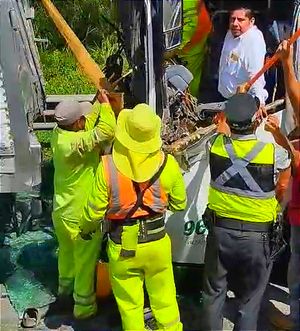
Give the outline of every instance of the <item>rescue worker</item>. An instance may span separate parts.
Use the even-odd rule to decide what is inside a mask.
[[[271,143],[265,143],[257,139],[254,133],[257,125],[258,107],[253,97],[248,94],[237,94],[229,99],[225,107],[225,114],[232,133],[231,137],[221,134],[216,134],[210,142],[209,151],[209,159],[211,178],[208,201],[208,206],[203,216],[208,228],[207,245],[205,255],[204,295],[204,308],[206,325],[205,330],[222,330],[223,316],[223,308],[229,283],[230,287],[234,292],[239,304],[235,322],[234,330],[256,330],[261,300],[267,284],[272,265],[270,246],[270,234],[273,223],[277,216],[278,200],[282,199],[285,190],[278,184],[281,177],[286,177],[286,172],[290,172],[290,162],[287,152]]]
[[[103,152],[107,145],[112,143],[116,122],[115,117],[106,94],[102,91],[99,96],[100,106],[97,101],[94,106],[74,101],[64,101],[58,104],[55,110],[55,117],[57,125],[53,132],[51,143],[53,154],[54,170],[54,197],[52,218],[59,246],[58,257],[59,284],[58,291],[58,298],[53,309],[58,311],[67,309],[72,303],[72,294],[75,302],[73,313],[76,319],[84,319],[94,315],[97,310],[94,287],[94,275],[100,241],[100,233],[96,233],[91,241],[85,241],[79,237],[79,223],[84,205],[100,159],[99,154]]]
[[[199,94],[200,85],[204,60],[207,53],[207,39],[212,27],[212,23],[204,0],[183,0],[183,24],[182,47],[178,54],[181,60],[186,61],[186,66],[193,75],[193,79],[189,85],[189,90],[193,96],[197,97]]]
[[[143,285],[145,284],[149,297],[151,307],[159,329],[168,330],[182,330],[177,302],[172,266],[171,249],[171,243],[169,237],[165,232],[164,217],[166,210],[177,211],[185,210],[186,202],[186,194],[183,179],[178,164],[171,155],[164,154],[161,150],[162,142],[160,137],[161,125],[161,120],[147,104],[139,104],[131,110],[122,110],[117,121],[116,137],[114,142],[112,155],[103,156],[92,189],[85,207],[81,224],[82,233],[86,235],[98,228],[100,222],[105,216],[109,225],[108,255],[110,276],[112,288],[121,315],[123,330],[144,330],[144,316],[143,312],[144,300]]]

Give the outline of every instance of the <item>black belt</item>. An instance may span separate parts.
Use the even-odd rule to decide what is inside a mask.
[[[224,228],[229,229],[244,231],[263,232],[267,232],[271,231],[273,223],[272,221],[270,222],[249,222],[235,219],[227,218],[217,216],[216,215],[214,224],[215,226]]]
[[[158,216],[141,218],[125,220],[110,220],[109,232],[109,236],[112,241],[117,244],[121,244],[121,237],[124,226],[130,226],[139,223],[139,230],[138,243],[144,243],[154,241],[161,239],[165,236],[165,215],[160,215]]]

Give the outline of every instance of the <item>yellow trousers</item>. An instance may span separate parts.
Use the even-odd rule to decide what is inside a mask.
[[[123,330],[128,331],[138,330],[139,331],[144,330],[144,316],[143,312],[144,304],[144,296],[143,287],[144,281],[149,296],[151,308],[160,330],[178,331],[182,331],[178,306],[176,299],[176,292],[172,267],[171,248],[171,243],[167,234],[165,237],[159,240],[147,243],[138,244],[135,257],[127,258],[120,257],[121,245],[116,244],[110,240],[108,246],[109,267],[112,289],[118,305],[122,321]]]
[[[58,295],[73,295],[75,303],[74,310],[74,316],[77,318],[86,318],[95,314],[97,310],[95,288],[95,275],[96,265],[100,251],[101,237],[100,232],[93,234],[93,235],[91,240],[84,240],[78,236],[79,232],[78,223],[61,219],[57,220],[53,220],[55,231],[59,243],[58,260],[59,284]]]

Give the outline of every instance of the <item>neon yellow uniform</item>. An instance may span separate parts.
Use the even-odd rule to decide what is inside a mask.
[[[271,143],[265,143],[258,141],[254,135],[250,135],[237,139],[233,134],[233,140],[221,134],[216,137],[210,149],[211,182],[208,201],[210,209],[214,210],[219,217],[231,218],[251,222],[270,222],[276,220],[276,211],[278,203],[275,197],[275,175],[276,171],[275,164],[275,146]]]
[[[79,229],[79,221],[82,215],[83,207],[88,195],[99,161],[99,155],[107,145],[112,142],[116,123],[115,117],[110,105],[96,103],[93,107],[92,112],[86,116],[85,131],[74,132],[64,130],[58,127],[54,129],[51,143],[55,171],[54,176],[54,196],[52,217],[59,245],[58,261],[59,275],[58,295],[69,295],[73,293],[75,302],[74,313],[75,317],[83,318],[95,313],[96,307],[94,289],[94,275],[100,242],[100,233],[96,234],[91,241],[85,241],[78,237]]]
[[[145,283],[150,300],[151,307],[158,324],[160,330],[182,330],[176,298],[176,292],[173,274],[171,252],[171,243],[167,234],[161,239],[137,244],[135,256],[124,258],[120,257],[122,246],[121,244],[117,244],[110,239],[108,246],[109,266],[112,288],[118,305],[122,320],[123,330],[144,330],[143,302],[144,304],[143,284]],[[84,209],[83,218],[80,226],[84,232],[88,233],[97,229],[99,220],[103,219],[109,205],[111,191],[102,162],[98,169],[93,186],[86,205]],[[174,158],[169,155],[167,162],[159,178],[160,184],[168,199],[168,209],[175,211],[183,210],[186,205],[186,194],[183,179],[178,165]]]
[[[186,66],[190,71],[194,77],[189,87],[191,94],[197,97],[199,93],[199,89],[202,75],[203,62],[207,52],[207,38],[210,31],[211,31],[212,25],[209,15],[206,8],[204,0],[183,0],[183,30],[182,51],[179,55],[181,59],[187,62]]]

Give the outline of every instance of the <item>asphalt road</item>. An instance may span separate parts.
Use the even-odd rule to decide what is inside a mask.
[[[71,315],[53,315],[47,316],[41,320],[40,324],[35,328],[30,330],[37,330],[84,331],[112,330],[115,331],[120,330],[120,319],[117,308],[112,297],[110,300],[100,303],[98,315],[93,319],[87,322],[80,322],[74,321]],[[258,330],[264,331],[275,330],[287,330],[289,309],[288,300],[288,292],[287,288],[270,283],[265,294],[258,324]],[[185,330],[201,330],[201,300],[194,298],[179,296],[179,303],[181,314],[181,319],[184,325]],[[22,330],[19,326],[18,317],[11,306],[7,297],[3,295],[0,302],[1,322],[1,330],[9,331]],[[233,330],[233,322],[236,303],[232,293],[228,291],[228,296],[224,312],[224,325],[223,330]]]

